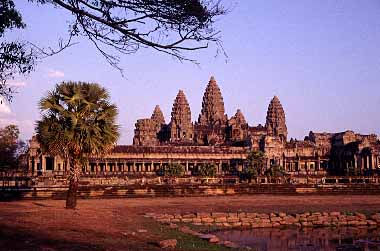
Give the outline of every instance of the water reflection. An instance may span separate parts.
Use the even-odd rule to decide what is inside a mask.
[[[380,250],[380,229],[374,228],[340,227],[342,228],[315,228],[299,229],[295,228],[289,229],[263,229],[241,230],[233,230],[223,231],[215,233],[221,240],[226,240],[231,241],[245,247],[251,247],[259,251],[315,251],[319,250],[330,251],[367,251]]]

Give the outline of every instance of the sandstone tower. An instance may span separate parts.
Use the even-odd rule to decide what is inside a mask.
[[[228,122],[228,128],[227,132],[228,140],[229,140],[233,142],[241,141],[247,138],[248,136],[248,123],[247,123],[243,114],[240,109],[239,110],[238,108],[236,113],[233,117],[232,116]]]
[[[266,118],[266,126],[268,135],[272,136],[279,137],[284,141],[286,141],[287,137],[287,129],[284,110],[277,96],[274,96],[269,105]]]
[[[225,115],[225,111],[224,104],[221,92],[219,87],[214,77],[212,76],[207,86],[203,97],[201,114],[199,116],[198,123],[202,125],[214,125],[216,124],[220,125],[225,124],[227,120],[227,116]]]
[[[157,105],[156,105],[152,114],[151,119],[157,123],[159,125],[163,125],[165,124],[165,120],[162,112],[159,106]]]
[[[183,91],[179,90],[173,105],[172,109],[170,127],[170,140],[176,142],[188,142],[192,141],[193,135],[193,126],[191,120],[191,113],[189,104]]]

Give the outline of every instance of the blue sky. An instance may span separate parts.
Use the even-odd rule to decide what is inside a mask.
[[[19,124],[24,140],[32,136],[35,120],[39,119],[38,100],[57,83],[66,80],[98,82],[110,91],[112,99],[119,108],[119,123],[122,129],[119,144],[132,144],[134,124],[138,118],[150,117],[155,105],[159,104],[168,123],[172,105],[179,88],[183,89],[190,104],[193,121],[197,119],[200,110],[203,93],[210,76],[214,75],[221,89],[228,117],[232,116],[240,107],[250,125],[264,124],[269,101],[276,94],[284,107],[290,137],[301,139],[311,130],[334,132],[350,129],[363,133],[380,133],[380,103],[380,0],[313,1],[309,0],[279,1],[224,1],[225,5],[234,6],[230,14],[219,20],[216,25],[222,32],[222,39],[228,58],[221,56],[215,57],[215,47],[188,55],[199,60],[200,67],[190,63],[181,63],[168,56],[145,48],[133,55],[123,56],[121,64],[125,71],[125,78],[108,64],[90,43],[83,39],[77,39],[78,44],[55,56],[45,59],[38,64],[35,71],[26,78],[20,77],[15,80],[19,92],[12,103],[0,106],[0,126],[10,123]],[[37,6],[23,0],[15,0],[16,6],[20,9],[28,29],[8,33],[6,38],[27,40],[42,46],[56,46],[59,37],[66,37],[67,21],[72,18],[64,11],[47,6]]]

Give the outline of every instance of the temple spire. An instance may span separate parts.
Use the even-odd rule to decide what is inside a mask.
[[[268,107],[267,115],[266,120],[266,126],[268,134],[268,135],[280,137],[285,140],[286,140],[288,134],[287,129],[285,117],[285,113],[283,108],[278,97],[274,96],[271,101]]]
[[[151,119],[155,121],[157,124],[161,125],[165,124],[165,120],[162,112],[159,106],[160,105],[156,105],[152,114]]]
[[[183,91],[179,90],[173,105],[172,109],[170,127],[171,140],[176,141],[190,140],[193,136],[193,129],[191,121],[191,113],[189,104]]]
[[[203,97],[201,114],[199,115],[198,122],[200,124],[205,125],[224,124],[227,120],[225,113],[224,103],[220,89],[214,77],[212,75],[207,86]]]

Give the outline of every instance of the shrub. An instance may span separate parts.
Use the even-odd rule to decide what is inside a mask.
[[[214,163],[210,164],[206,163],[198,167],[198,171],[197,174],[198,176],[209,177],[215,177],[217,173],[217,167]]]
[[[286,175],[286,173],[284,169],[280,166],[275,164],[276,165],[272,165],[269,169],[265,171],[265,175],[273,177],[281,177]]]
[[[159,173],[159,175],[166,176],[175,177],[179,177],[184,175],[185,171],[185,169],[181,164],[177,163],[171,163],[167,166],[162,167]]]

